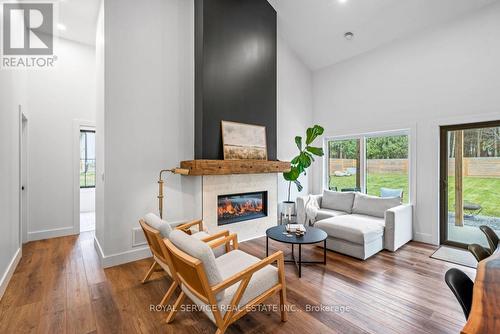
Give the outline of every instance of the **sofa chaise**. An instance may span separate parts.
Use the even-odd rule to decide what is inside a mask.
[[[384,198],[351,192],[337,192],[325,190],[322,195],[311,195],[297,198],[297,218],[299,223],[308,223],[325,231],[328,235],[326,247],[331,250],[364,260],[384,249],[394,252],[400,247],[412,239],[412,218],[413,214],[412,205],[401,205],[401,197]]]

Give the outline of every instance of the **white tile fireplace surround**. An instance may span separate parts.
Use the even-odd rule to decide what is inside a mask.
[[[267,229],[277,224],[277,187],[278,175],[275,173],[267,174],[245,174],[223,175],[207,175],[203,176],[202,197],[203,195],[203,220],[210,233],[214,233],[223,230],[229,230],[230,232],[238,234],[238,240],[242,241],[264,236]],[[267,191],[267,207],[268,215],[265,217],[229,224],[218,226],[217,208],[219,195],[224,195],[256,192]]]

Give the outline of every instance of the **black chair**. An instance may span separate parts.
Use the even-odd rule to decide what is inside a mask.
[[[480,225],[480,230],[485,234],[490,248],[490,254],[494,254],[492,253],[497,249],[499,242],[499,238],[495,231],[488,226],[482,225],[481,227]]]
[[[478,244],[471,244],[467,246],[470,253],[471,252],[477,260],[479,262],[483,260],[491,255],[487,249]]]
[[[472,300],[474,283],[472,281],[465,273],[458,269],[452,268],[447,271],[445,275],[445,281],[448,286],[455,296],[463,310],[466,319],[468,318],[471,310],[472,304]]]
[[[353,188],[345,188],[341,189],[341,192],[361,192],[361,189],[357,187]]]

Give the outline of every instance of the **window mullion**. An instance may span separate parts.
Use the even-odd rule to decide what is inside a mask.
[[[89,186],[88,185],[87,183],[88,163],[88,154],[87,156],[88,139],[87,132],[85,132],[85,157],[84,166],[85,175],[84,180],[85,178],[85,187]]]
[[[361,192],[366,193],[366,136],[361,136],[360,139],[360,183]]]

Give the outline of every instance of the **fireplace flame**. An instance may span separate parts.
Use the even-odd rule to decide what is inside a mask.
[[[263,212],[263,205],[262,200],[252,199],[247,200],[243,203],[239,203],[235,201],[234,202],[229,198],[225,198],[223,202],[219,203],[218,210],[218,216],[222,218],[228,216],[241,216],[250,213]]]

